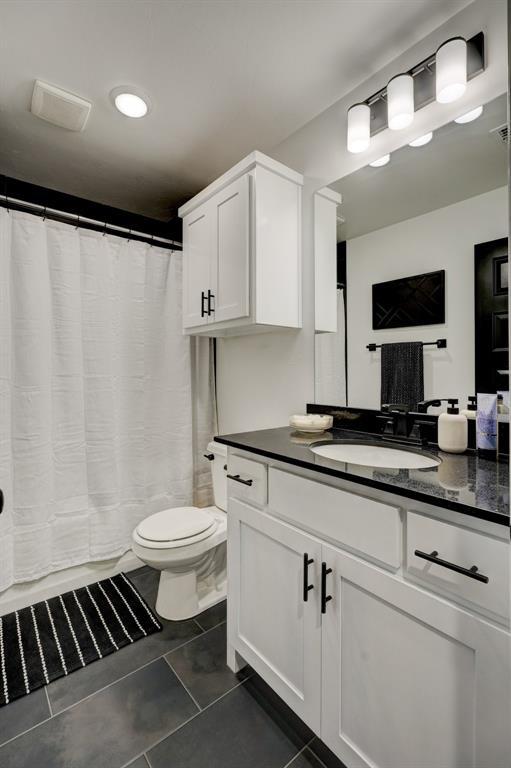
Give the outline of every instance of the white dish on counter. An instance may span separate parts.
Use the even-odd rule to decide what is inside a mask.
[[[309,433],[320,433],[331,428],[333,424],[333,418],[331,415],[323,414],[296,414],[290,417],[289,425],[300,432]]]

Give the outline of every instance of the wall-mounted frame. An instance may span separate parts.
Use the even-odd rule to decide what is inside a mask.
[[[372,285],[372,324],[373,330],[410,327],[445,323],[445,269],[380,283]]]

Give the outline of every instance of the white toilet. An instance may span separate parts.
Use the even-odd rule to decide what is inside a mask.
[[[226,597],[227,480],[226,475],[226,447],[213,441],[207,446],[211,465],[215,506],[205,508],[183,507],[163,510],[144,519],[133,532],[133,552],[146,564],[161,571],[156,606],[157,613],[165,619],[181,620],[193,617]]]

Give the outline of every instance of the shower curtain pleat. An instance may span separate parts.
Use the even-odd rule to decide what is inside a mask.
[[[0,213],[0,485],[7,501],[0,519],[0,590],[69,566],[119,555],[130,549],[132,530],[142,518],[160,509],[193,503],[194,453],[190,341],[181,331],[181,254],[158,248],[3,209]]]
[[[315,402],[321,404],[346,406],[347,375],[345,360],[345,298],[343,289],[337,289],[337,332],[317,333],[315,337]]]

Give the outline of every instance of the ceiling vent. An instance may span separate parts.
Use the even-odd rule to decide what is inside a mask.
[[[36,79],[32,96],[31,111],[34,115],[48,122],[72,131],[83,131],[87,122],[91,109],[91,103],[73,94]]]
[[[508,128],[508,124],[503,124],[495,128],[490,131],[490,133],[495,134],[497,138],[501,140],[503,143],[507,144],[509,139]]]

